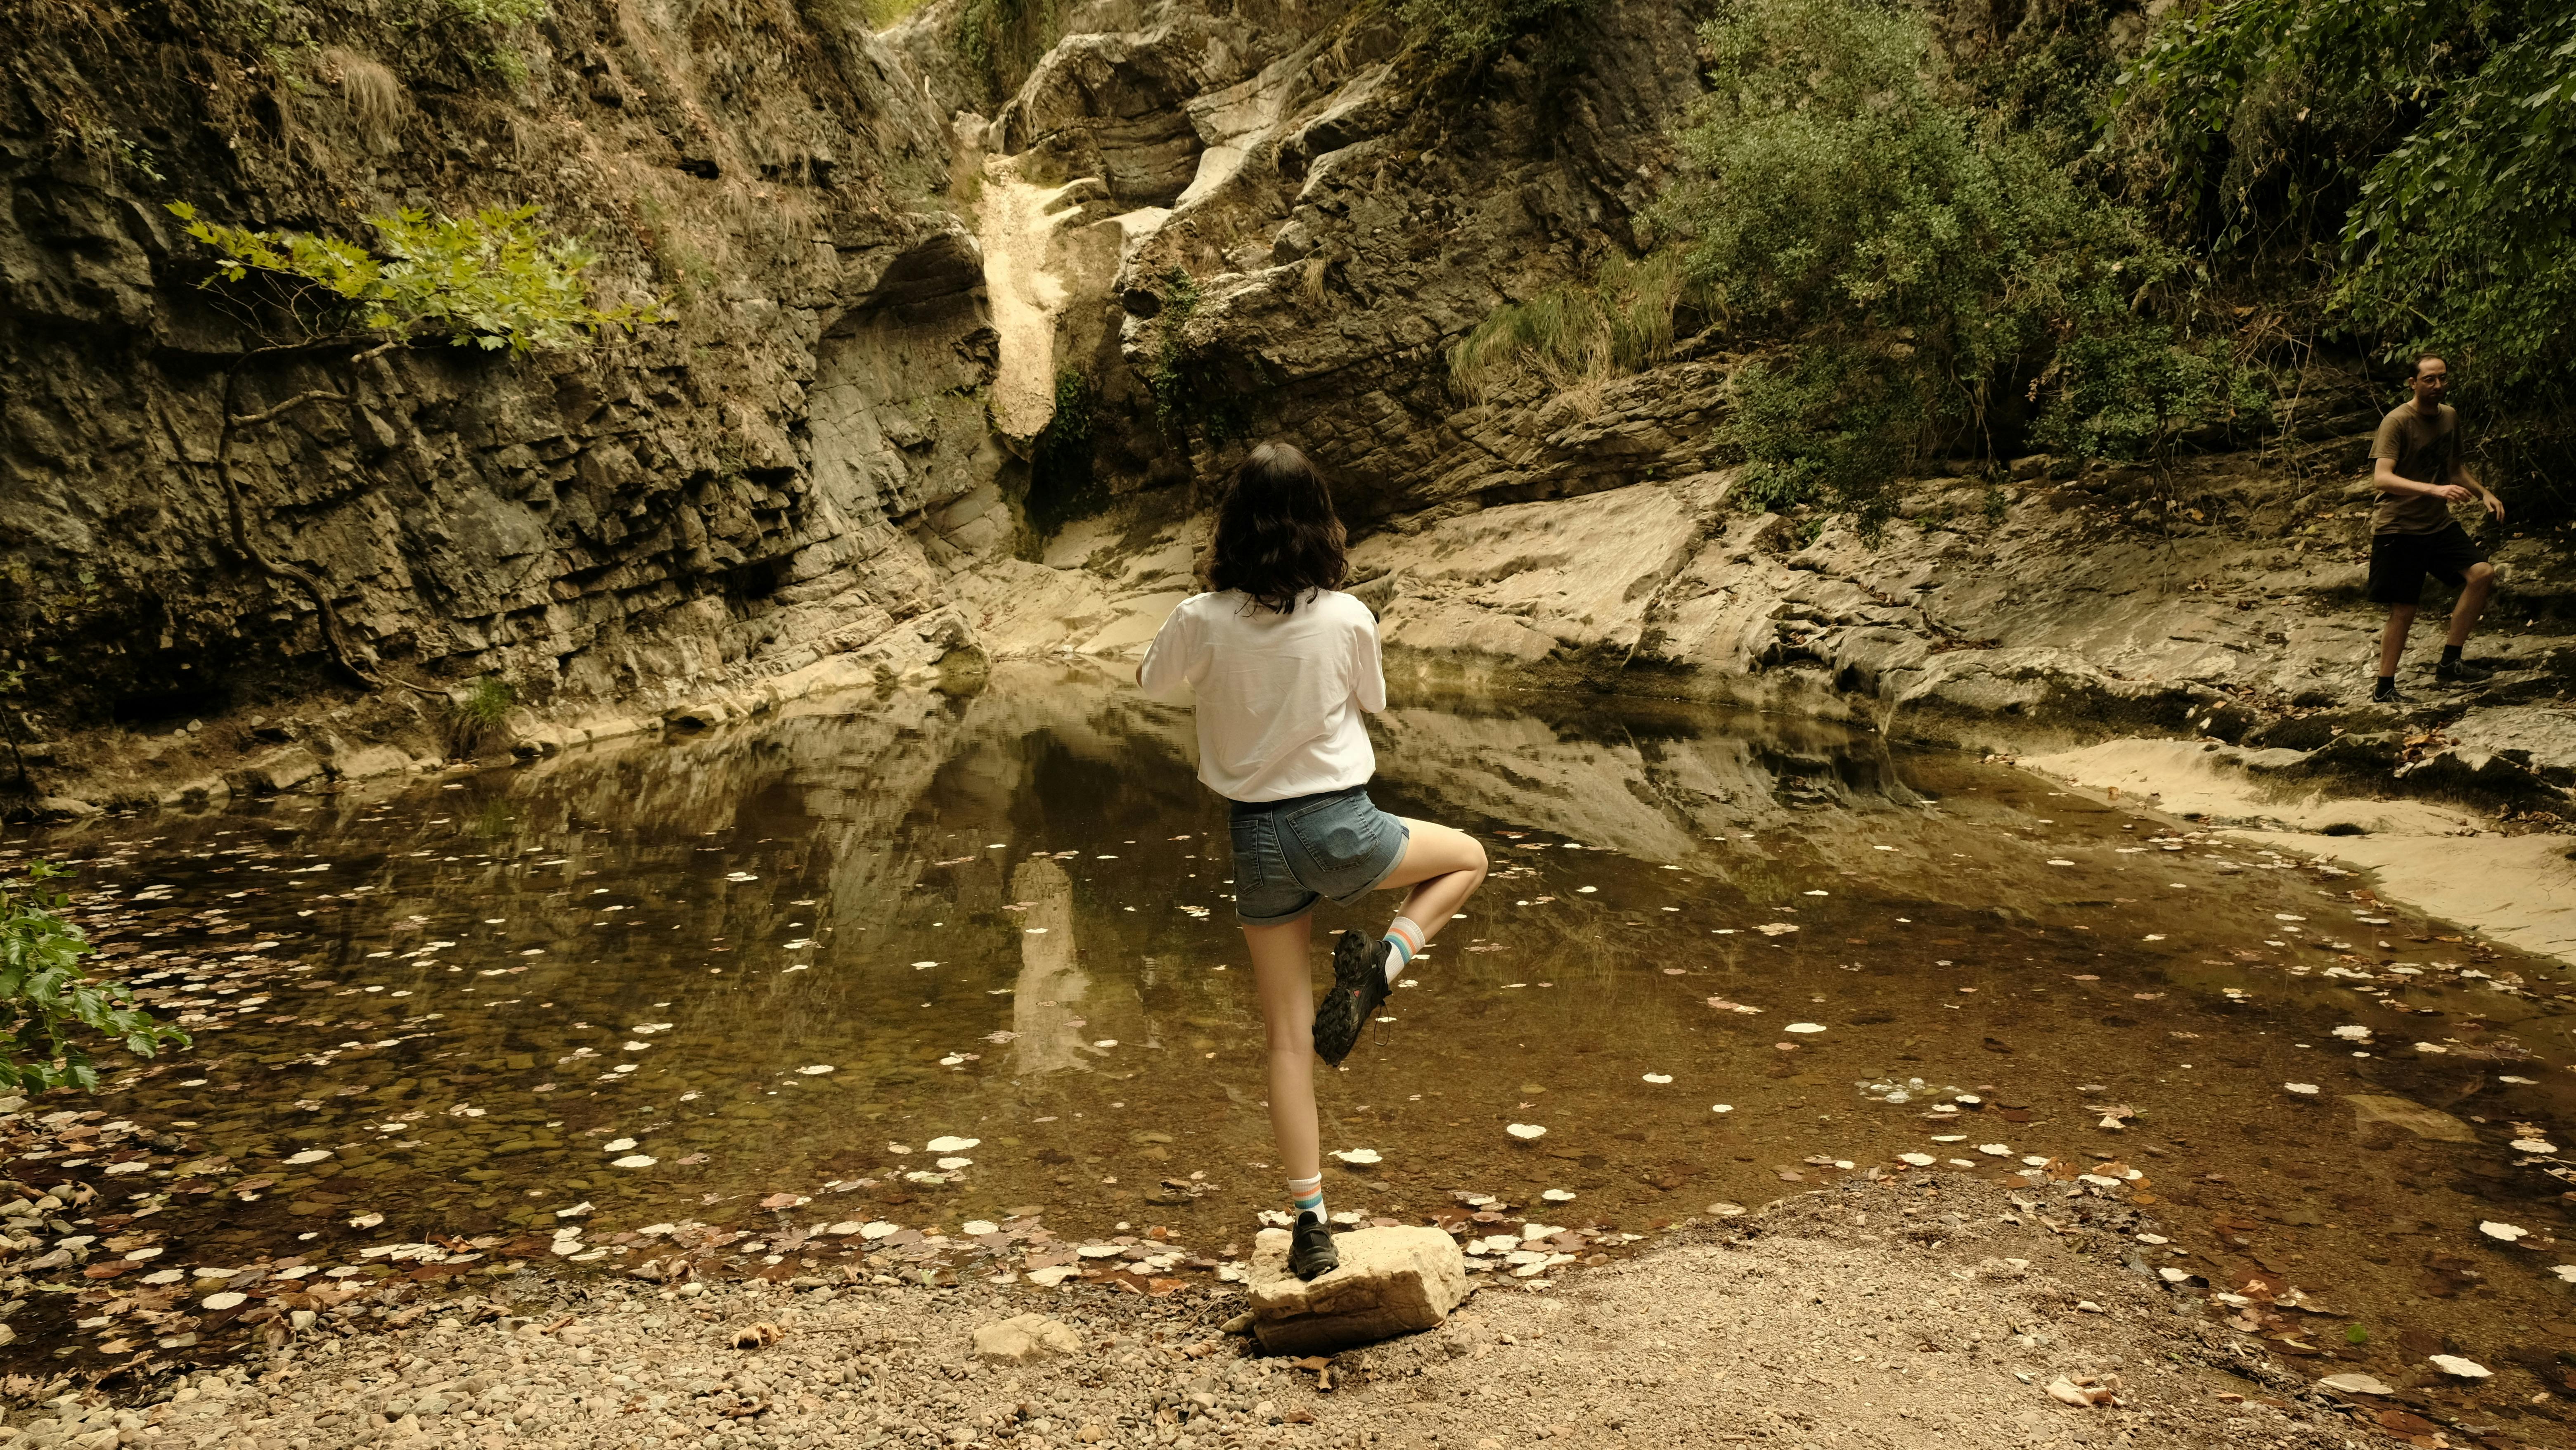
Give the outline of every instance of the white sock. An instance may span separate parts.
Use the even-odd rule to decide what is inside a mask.
[[[1320,1221],[1326,1221],[1326,1211],[1321,1186],[1322,1178],[1319,1174],[1308,1179],[1292,1179],[1288,1181],[1294,1213],[1298,1216],[1310,1214]]]
[[[1400,915],[1393,920],[1385,935],[1386,951],[1382,963],[1386,981],[1391,987],[1425,943],[1425,934],[1420,926],[1407,917]]]

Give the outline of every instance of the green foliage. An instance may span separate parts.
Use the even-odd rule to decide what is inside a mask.
[[[1729,414],[1719,440],[1746,460],[1736,497],[1746,508],[1779,512],[1809,502],[1859,515],[1866,526],[1884,520],[1891,507],[1884,484],[1898,472],[1922,401],[1911,373],[1903,369],[1872,366],[1848,349],[1821,347],[1796,350],[1790,357],[1749,360],[1728,378]]]
[[[517,703],[514,690],[501,678],[488,676],[478,680],[464,692],[449,696],[442,724],[446,748],[451,758],[471,759],[487,752],[501,739],[508,714]]]
[[[26,882],[15,889],[0,880],[0,1088],[29,1094],[68,1086],[95,1093],[99,1079],[83,1038],[101,1038],[138,1057],[153,1058],[163,1046],[188,1047],[192,1041],[184,1031],[164,1025],[136,1005],[126,985],[89,979],[79,959],[92,950],[77,928],[61,915],[67,898],[30,889],[65,872],[41,860],[29,864]]]
[[[1450,58],[1471,58],[1495,53],[1520,36],[1554,27],[1589,10],[1593,0],[1401,0],[1397,12],[1399,21],[1433,41]]]
[[[2266,414],[2271,399],[2258,376],[2220,349],[2176,345],[2172,328],[2157,322],[2127,318],[2102,318],[2061,342],[2041,382],[2050,400],[2034,431],[2035,440],[2060,455],[2144,462],[2166,456],[2178,435],[2218,422]]]
[[[999,101],[1013,93],[1038,59],[1053,45],[1060,31],[1056,0],[964,0],[957,14],[954,42],[967,70],[984,84],[988,99]]]
[[[473,24],[500,27],[529,23],[546,18],[550,12],[547,0],[443,0],[444,5],[457,19]]]
[[[1098,403],[1097,390],[1084,372],[1067,366],[1057,374],[1053,413],[1032,447],[1028,510],[1032,522],[1046,533],[1106,501],[1094,475],[1092,443]]]
[[[167,207],[185,223],[188,235],[220,254],[216,279],[239,282],[255,273],[284,285],[290,311],[307,326],[351,328],[400,336],[446,334],[451,344],[520,353],[569,345],[606,327],[631,327],[660,319],[659,303],[603,309],[593,306],[585,273],[598,258],[574,239],[547,236],[536,224],[537,207],[489,208],[461,220],[412,210],[367,219],[382,237],[385,259],[343,240],[230,227],[206,221],[185,201]]]
[[[1466,396],[1482,402],[1497,384],[1530,374],[1563,391],[1649,368],[1669,358],[1676,340],[1676,318],[1695,300],[1678,252],[1662,252],[1635,263],[1615,253],[1601,261],[1589,283],[1558,285],[1525,302],[1499,307],[1448,352],[1452,378]]]
[[[1659,201],[1654,219],[1684,239],[1685,276],[1714,317],[1740,339],[1788,345],[1790,359],[1756,364],[1738,384],[1735,439],[1755,468],[1754,502],[1821,500],[1876,517],[1882,487],[1922,454],[1962,448],[1988,455],[2019,444],[2033,410],[2053,410],[2073,448],[2135,447],[2144,433],[2100,394],[2128,379],[2172,376],[2150,410],[2164,433],[2210,421],[2195,409],[2219,393],[2179,382],[2225,367],[2156,315],[2184,275],[2183,259],[2152,236],[2138,215],[2082,183],[2058,154],[2055,134],[2007,125],[1952,76],[1920,12],[1871,0],[1730,0],[1700,34],[1712,60],[1710,93],[1677,137],[1692,170]],[[2116,332],[2118,349],[2060,356],[2062,341]],[[2089,391],[2073,400],[2042,394],[2080,384]]]
[[[2124,80],[2129,146],[2142,162],[2163,163],[2156,190],[2219,256],[2305,265],[2324,278],[2333,312],[2392,360],[2431,346],[2465,362],[2463,381],[2528,405],[2566,407],[2576,344],[2563,320],[2576,312],[2576,9],[2558,0],[2380,0],[2212,0],[2175,12]]]
[[[1242,437],[1251,430],[1249,401],[1211,376],[1212,369],[1185,344],[1184,330],[1203,299],[1195,279],[1177,264],[1166,273],[1161,309],[1156,315],[1146,382],[1154,397],[1158,421],[1168,431],[1178,435],[1194,424],[1211,443]]]

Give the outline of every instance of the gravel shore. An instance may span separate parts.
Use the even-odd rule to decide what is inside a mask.
[[[12,1450],[133,1445],[283,1450],[382,1443],[477,1450],[686,1446],[709,1450],[898,1446],[1462,1447],[1754,1444],[1972,1449],[2066,1445],[2362,1447],[2390,1432],[2422,1444],[2562,1444],[2556,1420],[2464,1426],[2446,1412],[2438,1375],[2382,1396],[2330,1391],[2264,1358],[2260,1342],[2219,1322],[2199,1291],[2141,1273],[2134,1251],[2138,1211],[2108,1198],[2049,1202],[1967,1175],[1913,1175],[1801,1195],[1740,1219],[1690,1221],[1642,1255],[1560,1277],[1542,1291],[1493,1275],[1441,1329],[1329,1359],[1267,1360],[1240,1331],[1241,1297],[1230,1285],[1151,1296],[1073,1284],[797,1289],[755,1281],[665,1289],[624,1279],[525,1276],[506,1292],[456,1296],[408,1327],[340,1337],[308,1333],[256,1360],[181,1382],[111,1383],[78,1393],[14,1382],[1,1442]],[[1026,1312],[1062,1322],[1073,1348],[1016,1361],[977,1356],[975,1329]]]

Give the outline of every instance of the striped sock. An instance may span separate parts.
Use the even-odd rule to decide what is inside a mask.
[[[1321,1186],[1322,1178],[1320,1173],[1312,1177],[1287,1180],[1296,1216],[1310,1214],[1320,1221],[1325,1218],[1324,1200]]]
[[[1390,947],[1383,964],[1387,982],[1391,984],[1397,979],[1424,945],[1425,935],[1422,928],[1406,916],[1397,915],[1387,930],[1384,938]]]

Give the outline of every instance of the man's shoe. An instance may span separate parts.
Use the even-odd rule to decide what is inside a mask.
[[[1293,1231],[1293,1240],[1288,1262],[1289,1271],[1302,1281],[1310,1281],[1337,1268],[1340,1260],[1329,1225],[1316,1215],[1301,1212]]]
[[[2384,681],[2377,684],[2370,698],[2374,704],[2408,705],[2414,703],[2410,697],[2399,692],[2393,681]]]
[[[2484,683],[2492,678],[2494,671],[2490,668],[2463,660],[2443,660],[2437,663],[2435,675],[2437,681],[2444,684],[2471,684]]]
[[[1334,985],[1315,1013],[1313,1032],[1316,1053],[1328,1064],[1337,1065],[1353,1050],[1372,1015],[1385,999],[1388,987],[1382,966],[1387,945],[1383,937],[1369,937],[1359,931],[1346,931],[1337,943],[1333,957]]]

